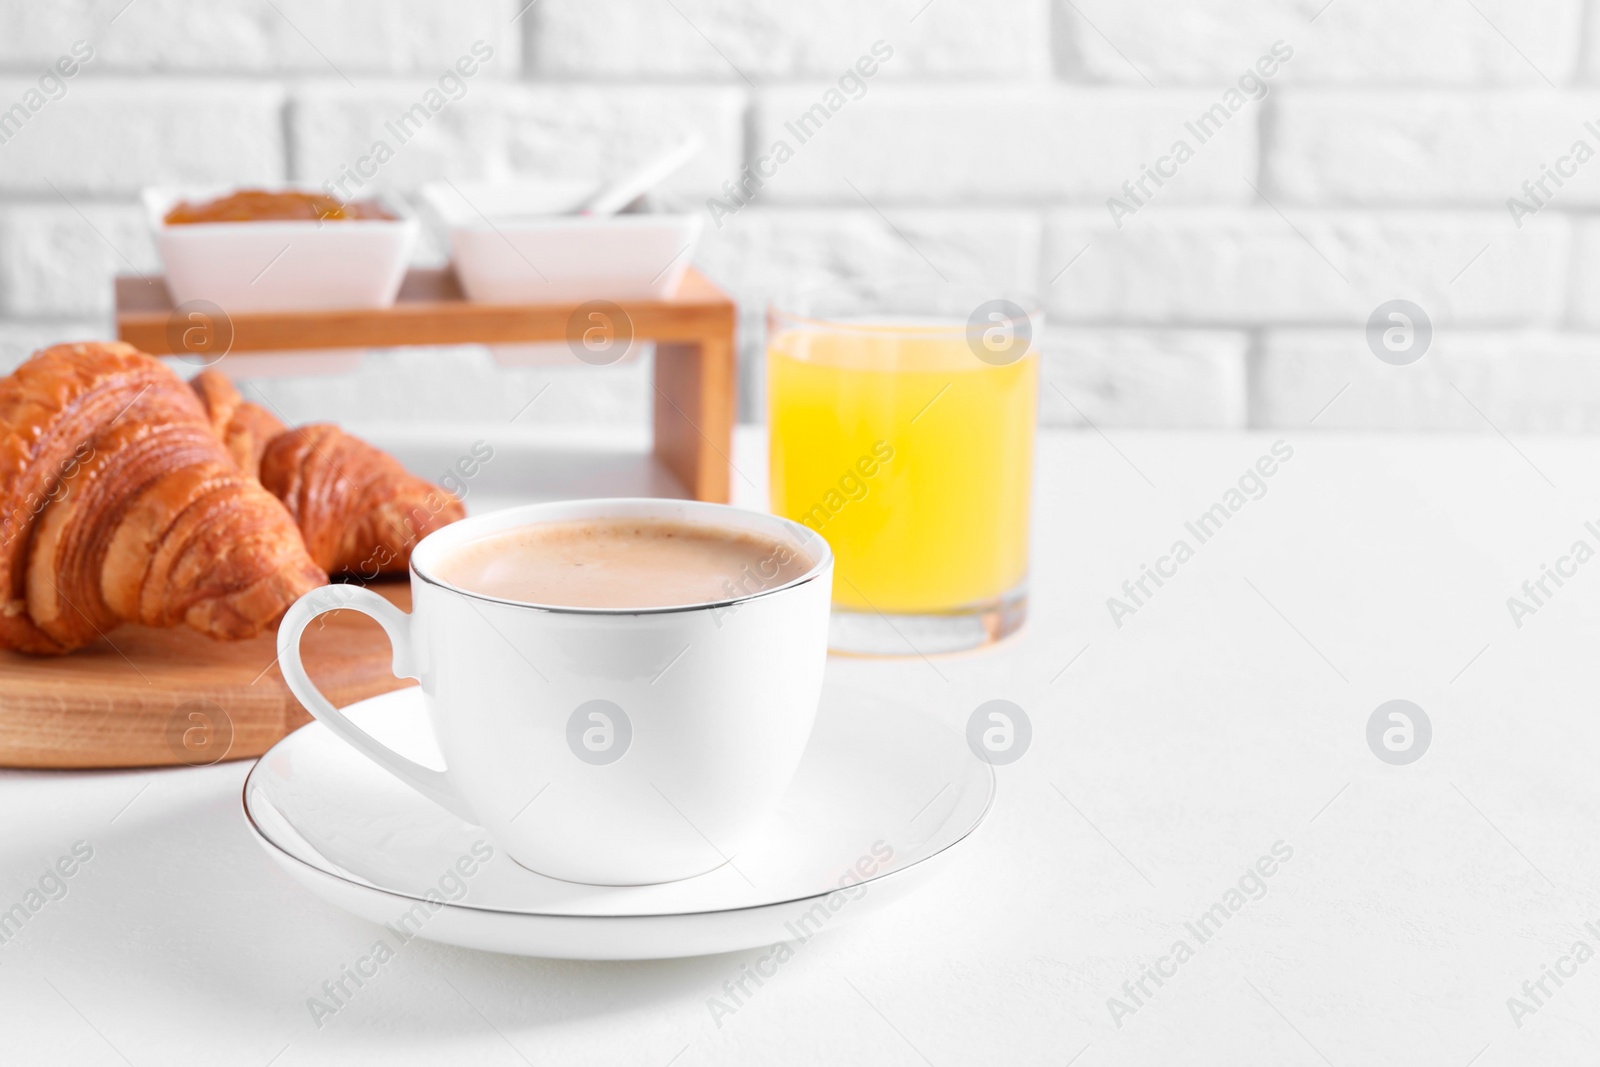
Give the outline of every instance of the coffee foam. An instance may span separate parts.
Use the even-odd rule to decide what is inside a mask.
[[[764,535],[712,525],[651,518],[602,518],[535,523],[475,539],[452,549],[434,569],[437,578],[464,591],[516,602],[555,607],[611,609],[654,609],[715,603],[778,587],[804,575],[815,563],[806,551]]]

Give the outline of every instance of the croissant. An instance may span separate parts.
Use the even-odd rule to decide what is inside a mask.
[[[271,625],[302,594],[328,580],[311,558],[285,506],[239,469],[215,435],[194,393],[166,366],[124,343],[63,344],[40,351],[0,382],[0,646],[46,655],[82,648],[123,621],[161,627],[184,624],[218,639],[251,637]]]
[[[426,534],[465,516],[460,499],[409,473],[391,456],[330,424],[314,424],[291,430],[264,408],[243,400],[237,389],[222,374],[208,369],[190,381],[209,416],[214,433],[225,444],[237,463],[284,503],[297,522],[312,560],[330,573],[349,572],[365,578],[406,571],[413,546]]]
[[[237,465],[247,474],[259,480],[260,461],[268,443],[288,428],[264,408],[244,401],[239,392],[225,376],[209,370],[196,375],[190,382],[209,418],[214,435],[225,444]]]

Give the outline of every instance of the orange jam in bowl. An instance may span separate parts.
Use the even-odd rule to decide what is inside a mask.
[[[167,225],[262,221],[395,220],[399,217],[373,200],[344,202],[325,194],[293,190],[274,191],[259,189],[246,189],[205,201],[181,201],[163,217]]]

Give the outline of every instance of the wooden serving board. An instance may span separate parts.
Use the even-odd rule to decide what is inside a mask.
[[[276,662],[276,632],[239,642],[215,641],[185,628],[158,629],[122,626],[89,648],[61,657],[36,657],[0,650],[0,767],[74,768],[212,764],[221,760],[254,757],[311,718],[287,688]],[[325,614],[304,633],[302,651],[307,671],[336,707],[416,683],[391,675],[391,647],[379,626],[367,616],[348,610]],[[409,611],[410,586],[403,580],[374,583],[370,588]]]

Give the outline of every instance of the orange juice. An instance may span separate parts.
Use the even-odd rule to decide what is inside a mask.
[[[1008,365],[994,366],[975,358],[959,323],[812,324],[787,328],[775,321],[767,355],[771,505],[776,513],[803,523],[823,535],[835,551],[834,605],[852,611],[910,615],[952,613],[993,603],[1023,587],[1027,572],[1029,520],[1039,360],[1035,350]]]

